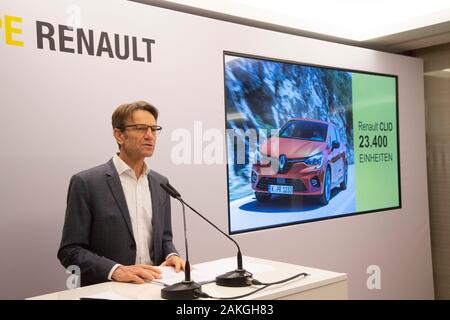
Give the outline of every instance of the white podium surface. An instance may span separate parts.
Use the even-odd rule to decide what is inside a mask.
[[[246,270],[253,273],[253,278],[265,283],[274,282],[305,272],[310,276],[297,278],[284,283],[271,286],[242,299],[246,300],[255,299],[273,300],[278,299],[348,299],[346,274],[285,263],[244,256],[243,265]],[[137,284],[121,283],[112,281],[89,286],[32,297],[27,299],[34,300],[75,300],[85,297],[93,297],[109,299],[158,300],[162,299],[160,293],[163,285],[151,282],[144,284]],[[236,269],[236,256],[193,265],[192,269],[217,275]],[[214,297],[229,297],[243,295],[261,287],[255,286],[236,288],[218,286],[214,283],[202,284],[202,291]]]

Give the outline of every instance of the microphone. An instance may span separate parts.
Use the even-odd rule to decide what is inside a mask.
[[[190,208],[194,212],[211,225],[217,230],[230,240],[236,245],[238,250],[237,255],[237,269],[218,276],[216,278],[216,284],[220,286],[231,287],[242,287],[251,285],[252,273],[246,271],[243,267],[243,261],[240,247],[237,242],[213,223],[184,201],[181,197],[180,193],[168,182],[165,185],[161,183],[160,185],[169,195],[178,200],[183,204]]]
[[[168,182],[167,181],[166,185],[169,190],[171,190],[172,194],[173,192],[173,197],[177,198],[180,197],[181,199],[181,196],[179,192]]]
[[[183,214],[184,234],[185,240],[185,244],[186,260],[184,270],[185,276],[185,280],[183,281],[161,289],[161,297],[165,299],[172,300],[191,300],[199,297],[196,293],[201,290],[201,285],[191,280],[190,270],[190,266],[188,248],[185,213],[185,206],[183,202],[181,202]],[[162,183],[159,185],[170,195],[176,198],[181,196],[173,191],[168,187]]]
[[[167,185],[166,185],[162,183],[160,185],[162,189],[164,189],[168,194],[174,198],[176,198],[176,200],[179,196],[180,198],[180,194],[175,190],[173,188],[168,182]]]

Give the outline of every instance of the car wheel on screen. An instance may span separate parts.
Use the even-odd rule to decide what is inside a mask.
[[[344,175],[343,180],[340,185],[340,189],[342,190],[346,190],[348,181],[348,165],[345,165],[345,171]]]
[[[256,196],[257,201],[262,202],[266,202],[270,200],[271,196],[271,194],[261,193],[255,193],[255,198]]]
[[[319,197],[319,200],[322,205],[327,205],[329,202],[331,195],[331,173],[329,168],[327,168],[324,179],[324,190],[323,194]]]

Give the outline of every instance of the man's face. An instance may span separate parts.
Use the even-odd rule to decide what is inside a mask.
[[[156,142],[156,133],[149,129],[145,132],[134,127],[126,127],[125,132],[116,132],[115,135],[118,142],[122,142],[121,147],[121,152],[125,152],[128,157],[135,159],[151,157],[154,151]],[[126,123],[127,126],[132,125],[144,125],[151,126],[156,125],[156,121],[154,117],[150,112],[142,110],[135,110]]]

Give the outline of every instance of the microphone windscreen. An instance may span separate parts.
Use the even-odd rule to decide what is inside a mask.
[[[176,197],[180,196],[180,193],[168,182],[167,181],[166,185],[170,190],[171,188],[171,190],[175,196]]]
[[[160,187],[163,189],[171,196],[175,198],[178,196],[169,188],[169,187],[162,183],[161,182]]]

